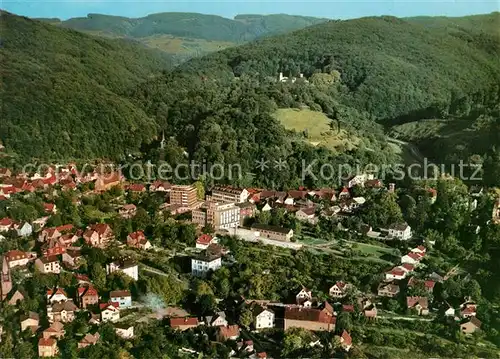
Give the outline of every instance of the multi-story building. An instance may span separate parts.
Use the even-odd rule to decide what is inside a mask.
[[[209,248],[191,259],[191,271],[194,276],[205,276],[210,270],[214,271],[222,266],[221,255],[220,251],[212,250],[209,246]]]
[[[197,202],[197,189],[192,185],[175,185],[171,187],[170,196],[170,203],[173,205],[179,205],[183,207],[194,208]]]
[[[91,305],[95,305],[99,302],[99,298],[97,290],[92,286],[87,286],[85,287],[79,287],[77,291],[78,295],[78,302],[81,308],[86,308]]]
[[[45,274],[50,273],[60,274],[60,262],[57,256],[53,255],[55,256],[45,256],[38,258],[35,262],[35,266],[40,272]]]
[[[118,303],[119,308],[126,308],[132,306],[132,299],[130,291],[126,290],[119,290],[115,291],[111,291],[110,294],[110,301],[113,303]]]
[[[241,189],[229,187],[225,187],[217,186],[212,189],[212,197],[213,201],[219,203],[242,203],[246,201],[250,193],[245,189]]]
[[[210,224],[215,230],[235,228],[239,226],[240,222],[240,208],[233,203],[220,204],[213,201],[213,200],[210,196],[203,207],[192,211],[192,221],[193,223],[203,227]]]

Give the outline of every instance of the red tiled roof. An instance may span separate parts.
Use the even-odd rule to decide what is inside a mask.
[[[428,298],[424,297],[420,297],[416,296],[418,297],[407,297],[407,306],[408,308],[412,308],[418,304],[420,304],[424,309],[428,308]]]
[[[323,311],[319,309],[315,309],[298,307],[286,307],[285,312],[285,319],[293,320],[308,321],[326,323],[331,324],[335,324],[336,318],[331,316],[327,314]]]
[[[106,303],[101,303],[100,302],[99,307],[101,310],[105,310],[111,307],[116,308],[120,307],[119,306],[119,303],[115,302],[110,302]]]
[[[401,276],[405,274],[405,271],[401,269],[397,268],[394,268],[390,271],[386,273],[391,274],[397,276]]]
[[[348,345],[352,345],[352,339],[349,333],[345,330],[344,330],[341,335],[341,337],[343,340],[343,344]]]
[[[238,325],[231,325],[229,326],[223,327],[219,327],[219,335],[224,338],[230,338],[235,336],[239,336],[240,330],[240,329]]]
[[[431,280],[428,280],[424,282],[425,287],[431,289],[433,289],[436,283],[435,282]]]
[[[210,244],[213,238],[212,236],[207,234],[203,234],[198,238],[196,242],[199,244],[208,245]]]
[[[51,347],[55,345],[56,344],[56,340],[52,338],[48,338],[46,339],[42,337],[42,338],[39,339],[38,346],[46,346]]]
[[[6,253],[5,252],[5,257],[9,263],[9,261],[10,261],[28,258],[28,256],[25,252],[18,250],[11,250]]]
[[[407,263],[405,263],[400,266],[411,272],[412,271],[413,271],[415,267],[414,266],[414,265]]]
[[[109,295],[111,297],[109,298],[124,297],[131,296],[131,294],[129,290],[117,290],[115,291],[111,291]]]
[[[45,203],[43,204],[45,212],[50,212],[54,211],[55,205],[56,204],[50,203]]]
[[[13,224],[14,222],[9,218],[4,218],[0,219],[0,225],[3,226],[9,226]]]
[[[198,324],[198,319],[195,317],[182,317],[178,318],[170,318],[170,323],[171,327],[185,326],[189,325],[190,326],[194,325],[197,326]]]
[[[267,353],[265,352],[259,352],[258,354],[257,352],[257,357],[260,359],[266,359],[267,357]]]
[[[130,191],[137,192],[141,192],[145,191],[145,186],[142,184],[131,184],[127,186],[127,189]]]
[[[74,228],[75,227],[71,224],[65,224],[67,225],[63,225],[56,227],[57,230],[61,232],[70,231],[72,231]]]

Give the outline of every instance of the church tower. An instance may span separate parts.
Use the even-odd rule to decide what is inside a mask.
[[[0,262],[2,263],[1,276],[1,281],[0,294],[2,302],[5,299],[12,289],[12,282],[9,265],[5,257],[0,257]]]

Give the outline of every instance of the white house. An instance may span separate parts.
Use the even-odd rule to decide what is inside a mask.
[[[412,252],[409,253],[401,257],[401,263],[406,263],[410,264],[415,265],[419,263],[422,257],[422,256],[416,253]]]
[[[346,296],[348,290],[351,286],[350,284],[342,282],[343,281],[338,281],[329,289],[329,293],[330,297],[335,298],[342,298]]]
[[[254,326],[256,330],[264,329],[269,328],[273,328],[275,324],[275,313],[271,310],[263,307],[259,305],[255,305],[253,309],[254,319]]]
[[[4,256],[7,261],[9,265],[9,268],[13,268],[19,266],[23,266],[27,265],[31,258],[30,257],[28,253],[18,250],[9,250]]]
[[[109,264],[106,265],[106,271],[108,275],[114,272],[120,272],[132,278],[137,281],[138,279],[138,267],[137,263],[134,262],[129,260],[123,260],[121,261],[113,262]]]
[[[406,240],[404,241],[411,239],[412,235],[411,227],[406,223],[398,223],[390,226],[388,231],[389,233],[389,237],[395,238],[401,240]]]
[[[120,319],[120,315],[118,305],[118,303],[102,303],[99,305],[101,312],[101,321],[104,322],[115,322],[119,320]]]
[[[35,267],[42,273],[46,274],[50,273],[59,274],[61,269],[60,264],[58,257],[54,255],[55,256],[44,256],[39,258],[35,260]]]
[[[303,304],[308,301],[312,301],[312,292],[306,288],[302,288],[302,289],[296,296],[296,300],[297,304]]]
[[[407,273],[408,272],[399,267],[396,267],[392,269],[392,270],[385,273],[385,277],[386,281],[399,280],[403,279],[406,277]]]
[[[315,208],[313,207],[309,207],[307,208],[302,208],[298,211],[296,213],[296,218],[301,221],[310,222],[308,223],[314,224],[318,221],[315,215]]]
[[[451,307],[449,307],[444,313],[445,316],[450,317],[454,317],[455,315],[455,309]]]
[[[202,250],[206,249],[212,244],[217,243],[217,238],[207,234],[202,234],[196,241],[196,248],[198,249],[202,249]]]
[[[124,339],[130,339],[134,337],[134,328],[133,326],[125,325],[119,325],[119,324],[115,326],[115,328],[116,334],[120,337]]]
[[[56,290],[48,290],[47,293],[47,302],[51,304],[58,302],[64,302],[68,300],[68,297],[65,291],[61,288],[57,288]]]
[[[269,203],[266,203],[262,209],[261,211],[265,212],[267,211],[271,211],[272,209],[272,208]]]
[[[226,318],[225,312],[221,311],[214,314],[216,315],[210,316],[206,316],[205,319],[207,325],[215,327],[226,326],[228,325],[228,322]]]
[[[218,269],[222,266],[221,254],[212,252],[206,249],[205,251],[192,258],[191,259],[191,273],[195,276],[204,276],[210,271],[214,271]]]
[[[33,233],[33,229],[32,225],[27,222],[24,222],[22,225],[17,228],[17,232],[18,236],[24,237],[28,237],[29,236]]]
[[[122,308],[126,308],[132,306],[132,299],[130,291],[126,290],[119,290],[115,291],[111,291],[110,294],[110,301],[114,303],[118,303],[118,307],[121,309]]]

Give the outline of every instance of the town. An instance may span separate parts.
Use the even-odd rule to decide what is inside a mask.
[[[133,341],[149,322],[164,323],[173,333],[199,330],[216,343],[225,343],[227,357],[269,358],[301,351],[331,351],[341,356],[357,350],[362,336],[353,323],[364,323],[368,329],[363,335],[382,345],[383,341],[374,334],[377,328],[392,336],[396,323],[417,333],[427,329],[433,335],[447,327],[450,338],[461,338],[462,342],[489,348],[488,338],[495,335],[493,316],[498,315],[498,308],[482,308],[481,288],[461,267],[462,263],[447,259],[444,239],[436,232],[423,232],[421,227],[414,229],[404,220],[398,202],[412,191],[419,202],[425,203],[422,216],[444,196],[450,196],[452,179],[420,184],[414,188],[398,188],[394,182],[386,184],[369,174],[354,174],[341,188],[297,189],[285,191],[217,185],[207,189],[201,182],[180,185],[158,180],[147,183],[129,181],[117,172],[79,172],[75,164],[47,168],[46,173],[17,173],[6,168],[0,170],[0,221],[2,318],[0,334],[3,342],[21,334],[26,342],[35,345],[38,357],[54,357],[62,353],[61,345],[71,332],[79,352],[103,341],[101,328],[108,326],[121,341]],[[478,212],[483,199],[491,195],[475,187],[465,194],[465,201],[455,203],[459,210],[468,213]],[[270,266],[286,259],[294,261],[301,276],[288,279],[279,268]],[[281,353],[274,352],[280,334],[282,340],[293,337],[304,338],[302,345],[287,345]],[[500,200],[494,199],[492,225],[500,222]],[[329,349],[316,333],[334,333],[334,340]],[[195,356],[200,348],[184,346],[178,351],[187,356]],[[318,263],[318,268],[304,269],[324,256],[332,263]],[[240,282],[231,277],[232,272],[241,273]],[[282,285],[274,285],[273,275],[281,279]],[[482,225],[476,225],[470,233],[479,233]],[[322,268],[331,272],[313,277]],[[447,339],[439,339],[444,348]],[[276,292],[268,286],[282,288]]]

